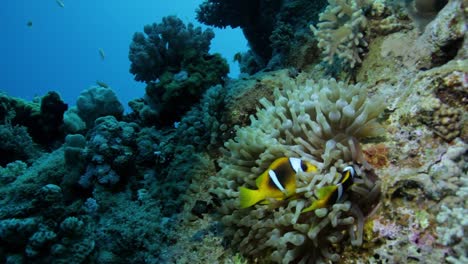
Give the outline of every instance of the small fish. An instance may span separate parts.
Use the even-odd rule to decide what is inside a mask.
[[[109,88],[109,85],[106,83],[102,81],[98,80],[96,80],[96,84],[101,87],[105,88]]]
[[[61,0],[56,0],[56,3],[62,8],[66,7],[65,6],[64,2]]]
[[[32,27],[33,26],[33,22],[30,20],[29,20],[26,25],[29,27]]]
[[[326,207],[332,202],[337,203],[343,196],[344,192],[348,190],[353,183],[356,172],[352,166],[347,166],[343,171],[344,175],[342,179],[338,184],[324,187],[318,189],[314,195],[314,200],[310,206],[302,210],[303,213]]]
[[[99,50],[99,54],[102,60],[106,59],[105,58],[105,54],[103,49],[101,48],[99,48],[98,52]]]
[[[290,197],[294,195],[296,191],[296,174],[299,172],[316,172],[318,168],[309,163],[298,158],[292,158],[282,157],[277,159],[269,166],[267,170],[260,175],[256,180],[257,191],[242,186],[239,190],[240,192],[239,199],[240,197],[240,208],[246,208],[254,205],[259,202],[263,202],[267,203],[266,198],[274,198],[278,200],[282,200]]]

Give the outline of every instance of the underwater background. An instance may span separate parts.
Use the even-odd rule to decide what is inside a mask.
[[[186,23],[190,22],[202,27],[207,28],[195,19],[195,10],[202,1],[184,0],[173,1],[169,4],[148,0],[133,2],[123,0],[113,1],[63,1],[64,8],[54,0],[42,1],[19,0],[21,1],[6,1],[0,12],[0,21],[3,26],[2,33],[3,40],[0,44],[0,48],[4,51],[0,66],[3,72],[0,76],[0,90],[12,95],[30,100],[51,90],[58,90],[66,103],[73,105],[81,90],[95,84],[97,80],[107,83],[117,90],[119,98],[126,108],[129,101],[144,94],[144,84],[134,81],[129,71],[128,49],[133,35],[136,31],[142,31],[144,25],[159,21],[166,15],[176,15]],[[232,58],[236,52],[247,50],[247,43],[240,29],[227,28],[222,30],[215,28],[216,36],[210,47],[213,53],[222,53],[232,65],[229,76],[236,77],[239,73],[239,68]],[[104,54],[104,59],[100,55],[100,49]]]
[[[6,1],[0,10],[2,26],[0,92],[0,263],[468,263],[468,190],[467,161],[468,55],[467,28],[468,2],[464,0],[248,0],[160,1],[24,1]]]

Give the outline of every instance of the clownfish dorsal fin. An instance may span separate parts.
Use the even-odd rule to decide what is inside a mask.
[[[354,168],[352,166],[348,166],[344,168],[343,171],[345,173],[345,177],[344,175],[342,182],[341,180],[342,183],[347,181],[350,180],[352,181],[354,178],[356,173],[355,172]]]
[[[263,194],[260,190],[252,190],[245,187],[240,187],[239,192],[240,204],[240,208],[247,208],[252,206],[256,204],[265,198]]]
[[[297,173],[301,171],[303,171],[301,165],[302,162],[301,159],[297,158],[289,158],[289,162],[291,166],[295,173]]]

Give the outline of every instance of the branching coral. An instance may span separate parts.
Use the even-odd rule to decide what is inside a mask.
[[[349,68],[354,68],[357,64],[361,63],[361,56],[364,47],[368,45],[364,38],[363,31],[367,24],[367,20],[363,13],[364,1],[360,0],[328,0],[329,4],[323,13],[319,16],[320,23],[317,24],[317,28],[311,25],[311,29],[318,40],[318,47],[321,49],[324,56],[324,60],[332,65],[337,57],[344,62],[349,64]]]
[[[162,23],[154,23],[144,27],[144,34],[140,32],[135,33],[133,37],[133,41],[130,46],[129,57],[131,64],[130,72],[135,75],[136,81],[143,81],[147,82],[156,80],[166,71],[173,67],[180,68],[181,62],[187,60],[202,56],[208,53],[211,41],[214,36],[213,30],[209,29],[202,31],[201,27],[195,27],[190,22],[187,27],[180,19],[174,16],[163,17]]]
[[[437,222],[441,225],[437,227],[438,238],[438,242],[446,246],[451,246],[453,250],[451,256],[447,257],[446,260],[451,263],[464,263],[468,260],[468,256],[467,252],[468,248],[468,240],[466,237],[466,231],[468,228],[468,220],[466,216],[468,213],[468,209],[465,207],[449,208],[442,204],[440,213],[437,216]]]
[[[34,143],[27,130],[26,127],[20,126],[12,126],[10,123],[5,125],[0,125],[0,166],[4,166],[9,163],[14,161],[19,160],[30,162],[39,155],[39,151],[35,147]]]
[[[99,117],[95,122],[95,127],[91,130],[90,135],[91,139],[87,142],[88,164],[85,174],[80,177],[79,184],[85,188],[92,188],[95,180],[101,185],[114,186],[122,180],[121,176],[128,174],[134,169],[135,163],[135,139],[138,127],[135,123],[118,122],[113,116]]]
[[[226,102],[225,103],[226,88],[220,85],[218,85],[210,88],[206,91],[201,100],[200,104],[190,110],[182,119],[178,128],[179,139],[187,144],[193,144],[197,149],[210,148],[219,148],[221,136],[227,129],[226,118],[223,114]]]
[[[138,32],[134,34],[133,41],[130,46],[129,57],[131,64],[130,72],[135,75],[135,80],[147,82],[145,103],[151,108],[150,112],[144,107],[137,107],[133,103],[132,109],[141,108],[143,115],[151,115],[151,119],[160,124],[167,125],[179,120],[182,115],[195,103],[199,100],[204,91],[213,85],[222,84],[229,70],[227,62],[218,54],[209,54],[210,43],[214,36],[213,30],[209,29],[203,30],[199,27],[195,27],[190,23],[186,26],[180,19],[174,16],[163,17],[163,22],[145,26],[144,30],[145,34]]]
[[[310,213],[301,213],[301,210],[310,204],[310,197],[319,187],[335,184],[341,179],[336,172],[341,169],[344,162],[362,161],[358,140],[370,136],[376,136],[383,132],[375,120],[384,107],[380,98],[367,99],[366,87],[359,85],[348,85],[332,80],[322,80],[317,83],[310,81],[304,86],[297,87],[292,82],[282,91],[276,90],[274,102],[270,102],[265,99],[260,101],[263,106],[251,120],[251,126],[238,129],[235,139],[226,142],[224,156],[220,161],[221,170],[213,179],[217,186],[213,191],[225,202],[220,210],[223,215],[222,221],[227,227],[227,234],[233,237],[232,241],[243,254],[253,257],[259,257],[282,263],[297,261],[339,260],[339,255],[331,251],[332,247],[339,250],[341,241],[350,240],[352,244],[359,245],[362,241],[363,217],[369,212],[370,206],[378,197],[380,186],[374,175],[368,171],[359,170],[360,179],[355,180],[359,183],[352,187],[346,199],[326,208],[319,209]],[[318,173],[297,173],[297,199],[264,205],[257,205],[251,208],[239,209],[238,187],[243,186],[255,186],[255,179],[277,158],[282,156],[299,157],[316,165],[322,170]]]

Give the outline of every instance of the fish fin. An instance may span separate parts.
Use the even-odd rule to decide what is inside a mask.
[[[331,186],[327,186],[320,188],[316,191],[316,195],[319,200],[326,199],[328,199],[331,195],[337,188],[337,186],[335,185],[329,185]]]
[[[265,179],[266,176],[267,178],[268,171],[267,171],[263,173],[256,179],[256,184],[257,188],[261,188],[260,187],[263,183]]]
[[[259,190],[252,190],[245,187],[240,187],[239,191],[240,191],[239,197],[240,199],[240,207],[242,208],[246,208],[250,207],[254,205],[265,198]]]
[[[323,208],[327,206],[329,198],[330,198],[333,193],[337,188],[336,185],[330,185],[332,186],[327,186],[320,188],[316,191],[316,195],[318,199],[314,200],[310,206],[306,208],[301,211],[302,213],[312,211],[316,209]]]
[[[315,200],[310,206],[302,210],[301,213],[303,213],[315,210],[316,209],[325,207],[323,205],[323,201],[321,200]]]
[[[294,193],[291,195],[286,196],[286,198],[284,200],[290,201],[295,200],[299,198],[299,195],[296,193]]]

